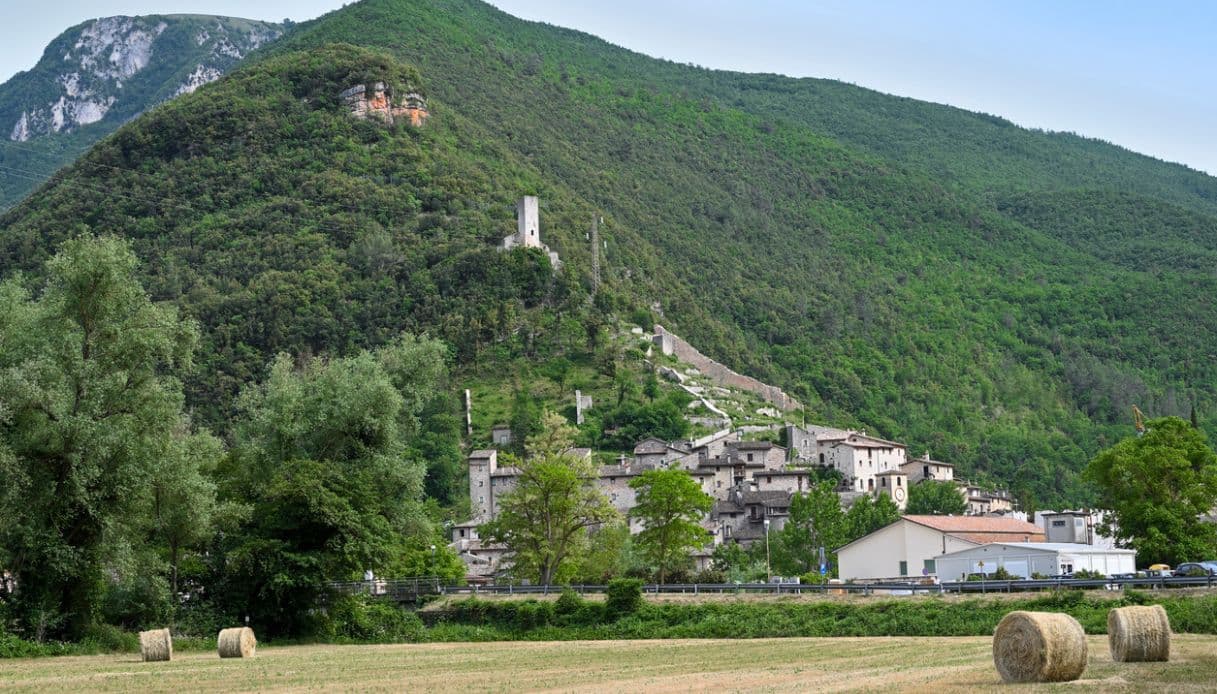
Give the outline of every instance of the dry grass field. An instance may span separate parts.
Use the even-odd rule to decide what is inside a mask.
[[[983,691],[1001,687],[991,661],[989,637],[960,638],[870,638],[640,641],[461,643],[378,646],[303,646],[260,649],[255,660],[221,660],[213,654],[187,653],[167,663],[142,663],[133,655],[73,657],[0,661],[0,690],[49,692],[162,691],[423,691],[623,691],[630,692],[751,691],[933,691]],[[1037,691],[1217,691],[1217,636],[1176,636],[1171,663],[1115,664],[1108,655],[1105,637],[1091,637],[1089,666],[1081,682],[1064,685],[1004,688]]]

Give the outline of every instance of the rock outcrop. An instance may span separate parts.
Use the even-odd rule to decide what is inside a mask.
[[[403,122],[415,127],[421,127],[429,116],[424,97],[416,92],[408,92],[401,96],[396,95],[382,81],[370,85],[360,84],[344,90],[340,95],[350,110],[353,116],[362,119],[377,119],[390,124]]]

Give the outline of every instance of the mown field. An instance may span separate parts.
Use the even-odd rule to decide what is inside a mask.
[[[809,638],[738,640],[674,640],[666,641],[461,643],[371,646],[299,646],[262,649],[253,660],[221,660],[212,653],[187,653],[168,663],[141,663],[135,655],[69,657],[0,661],[0,690],[9,691],[447,691],[646,691],[650,692],[723,691],[979,691],[1001,684],[992,664],[989,637],[954,638]],[[1118,664],[1111,661],[1104,637],[1090,637],[1090,663],[1081,683],[1017,688],[1026,690],[1109,691],[1113,690],[1212,691],[1217,685],[1217,636],[1176,635],[1170,663]]]

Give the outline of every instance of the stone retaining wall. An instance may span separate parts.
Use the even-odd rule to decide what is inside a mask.
[[[742,375],[706,356],[682,338],[656,324],[654,341],[664,354],[673,355],[695,367],[708,378],[717,384],[756,394],[764,400],[785,411],[801,408],[801,404],[779,388],[764,383],[754,378]]]

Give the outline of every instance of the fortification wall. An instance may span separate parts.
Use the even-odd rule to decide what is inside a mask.
[[[671,353],[682,361],[689,363],[717,384],[756,394],[764,400],[784,411],[790,411],[801,407],[800,403],[779,388],[764,383],[754,378],[740,374],[706,356],[682,338],[657,324],[655,328],[656,342],[661,344],[662,351],[667,355],[670,344]]]

